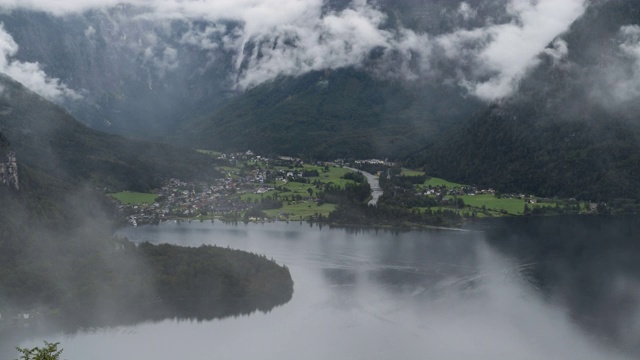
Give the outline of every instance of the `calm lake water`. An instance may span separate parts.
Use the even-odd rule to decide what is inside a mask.
[[[640,226],[637,218],[537,218],[497,222],[488,227],[467,231],[448,231],[444,230],[397,232],[378,230],[348,230],[294,223],[257,224],[185,223],[124,229],[120,232],[134,242],[170,243],[187,246],[212,244],[264,254],[289,267],[295,282],[295,292],[290,302],[269,312],[209,321],[171,319],[128,326],[82,330],[74,334],[52,333],[21,341],[20,346],[40,345],[42,339],[61,342],[66,360],[150,359],[529,359],[637,359],[640,354]]]

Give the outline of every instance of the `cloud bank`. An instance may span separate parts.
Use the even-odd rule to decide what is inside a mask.
[[[525,0],[511,0],[507,6],[507,11],[513,17],[509,23],[499,24],[492,24],[472,30],[462,30],[441,36],[436,40],[448,58],[461,60],[464,65],[459,80],[470,92],[483,99],[490,101],[506,97],[515,91],[519,82],[529,70],[539,63],[539,56],[554,39],[567,30],[569,26],[585,12],[587,4],[585,0],[541,0],[537,1]],[[568,49],[557,42],[555,55],[559,56],[561,51],[565,57]]]
[[[587,0],[508,0],[505,9],[510,21],[496,24],[488,17],[480,27],[459,29],[438,36],[420,32],[398,25],[391,26],[388,16],[371,2],[364,0],[355,0],[341,10],[328,10],[324,0],[12,0],[0,0],[0,7],[7,10],[24,9],[44,11],[57,16],[80,14],[87,11],[130,6],[136,9],[134,17],[147,20],[186,21],[207,21],[211,26],[191,31],[182,37],[182,43],[200,47],[208,51],[226,51],[234,56],[236,85],[243,90],[280,76],[296,76],[310,71],[331,68],[363,66],[374,53],[383,60],[387,57],[401,63],[396,67],[405,77],[414,78],[444,74],[476,96],[487,101],[492,101],[511,95],[528,70],[538,64],[540,54],[584,12],[587,5]],[[154,49],[153,53],[144,54],[150,62],[167,72],[179,66],[179,54],[168,44],[166,49]],[[479,13],[469,2],[461,1],[455,15],[464,20],[477,19]],[[439,70],[432,64],[443,59],[454,68],[446,71]],[[556,51],[566,51],[560,42]],[[88,36],[94,34],[89,28]]]
[[[54,101],[59,101],[67,99],[79,99],[80,95],[68,87],[58,79],[47,76],[45,72],[38,63],[17,61],[13,59],[19,49],[18,45],[10,34],[6,32],[2,23],[0,23],[0,73],[3,73],[11,77],[31,90],[48,99]]]

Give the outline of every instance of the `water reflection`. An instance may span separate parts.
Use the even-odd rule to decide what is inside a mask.
[[[243,317],[201,322],[165,321],[128,327],[121,331],[98,331],[67,337],[62,334],[50,336],[50,340],[63,342],[67,359],[104,359],[125,358],[148,359],[205,358],[240,359],[251,358],[360,359],[634,359],[638,357],[640,286],[639,227],[636,219],[577,219],[537,218],[498,223],[482,231],[458,232],[449,231],[395,232],[381,230],[320,228],[297,223],[256,225],[198,224],[167,225],[124,230],[123,234],[136,241],[168,242],[196,247],[204,243],[262,253],[290,267],[295,283],[294,297],[289,303],[266,314],[256,313]]]
[[[326,268],[328,269],[323,269],[322,273],[329,286],[356,286],[357,272],[348,269],[330,268]]]
[[[600,217],[586,218],[567,217],[547,219],[543,222],[526,219],[502,223],[487,232],[488,242],[510,257],[534,262],[536,266],[532,269],[531,274],[547,302],[563,307],[572,320],[592,335],[630,353],[640,354],[640,222],[637,217],[615,218],[604,218]]]

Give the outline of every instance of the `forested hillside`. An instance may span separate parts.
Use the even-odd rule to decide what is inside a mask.
[[[23,61],[36,62],[45,66],[49,75],[60,79],[71,88],[82,94],[82,99],[66,99],[60,102],[78,119],[92,128],[117,134],[149,139],[164,135],[182,121],[197,115],[209,113],[232,97],[231,80],[228,75],[231,65],[224,54],[218,54],[215,67],[204,65],[210,56],[207,50],[181,41],[192,29],[188,24],[178,22],[168,25],[136,19],[140,12],[129,6],[117,6],[104,11],[93,11],[66,18],[62,18],[35,11],[17,11],[0,13],[0,21],[21,47],[15,57]],[[172,49],[178,52],[180,56],[164,55],[161,45],[165,42]]]
[[[479,102],[463,98],[458,91],[445,85],[436,89],[439,84],[409,83],[400,81],[376,79],[366,72],[353,69],[343,69],[334,71],[314,72],[295,78],[281,78],[249,90],[215,113],[198,119],[186,125],[179,137],[185,143],[194,142],[204,148],[236,151],[249,149],[260,152],[331,160],[340,158],[399,157],[422,147],[425,141],[434,137],[444,129],[467,117],[479,106]]]
[[[640,152],[639,133],[636,127],[620,120],[583,119],[572,121],[565,121],[528,115],[511,108],[497,105],[480,114],[463,126],[453,131],[441,141],[421,154],[418,163],[423,164],[427,173],[485,187],[493,187],[501,191],[514,193],[523,192],[546,196],[575,197],[583,200],[604,201],[616,198],[638,198],[640,194]]]
[[[20,162],[48,175],[76,185],[89,181],[94,185],[118,190],[147,191],[160,185],[161,179],[170,177],[207,179],[218,175],[209,157],[191,150],[148,142],[136,141],[90,129],[81,124],[60,107],[42,98],[6,76],[0,74],[0,85],[4,89],[0,95],[0,130],[11,143]]]
[[[576,197],[586,200],[612,200],[618,198],[640,199],[640,105],[637,101],[637,93],[632,84],[638,76],[635,60],[626,52],[625,47],[634,45],[636,40],[629,33],[640,17],[640,6],[634,1],[615,0],[596,4],[561,37],[567,46],[567,58],[542,57],[542,62],[520,85],[518,93],[477,113],[468,121],[450,131],[410,158],[409,163],[424,166],[428,173],[467,183],[489,186],[508,192],[528,192],[546,196]]]

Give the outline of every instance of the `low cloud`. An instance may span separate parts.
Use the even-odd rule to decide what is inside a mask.
[[[241,88],[251,87],[280,75],[299,75],[310,71],[351,66],[357,67],[363,64],[376,48],[384,52],[391,51],[406,54],[412,51],[425,51],[427,38],[406,29],[396,30],[383,30],[382,27],[387,19],[383,13],[368,5],[361,3],[340,12],[299,20],[289,25],[272,27],[270,31],[251,34],[245,38],[242,46],[243,51],[248,42],[254,43],[256,47],[252,52],[243,52],[239,58],[245,68],[237,67],[241,74],[238,82]]]
[[[630,25],[621,27],[620,32],[621,41],[619,48],[624,58],[630,62],[627,66],[621,66],[617,69],[626,69],[611,77],[611,88],[617,100],[623,102],[629,101],[640,97],[640,26],[636,25]]]
[[[96,32],[95,28],[92,26],[90,26],[86,28],[84,33],[87,38],[90,39],[94,36],[95,36]]]
[[[559,63],[568,56],[569,52],[567,43],[565,40],[558,38],[551,45],[551,46],[545,49],[544,52],[547,55],[553,60],[554,64],[558,64]]]
[[[465,21],[471,19],[475,18],[477,15],[477,10],[473,9],[467,2],[462,2],[458,8],[458,12],[462,17]]]
[[[206,27],[193,27],[178,40],[183,45],[199,47],[215,59],[215,51],[223,51],[235,57],[236,85],[243,90],[280,76],[294,76],[315,70],[365,65],[375,52],[377,59],[393,61],[393,66],[385,67],[410,79],[438,76],[455,77],[454,82],[468,90],[472,94],[489,102],[511,95],[526,72],[539,63],[539,54],[546,52],[551,56],[566,56],[566,48],[559,42],[549,50],[548,45],[568,28],[585,10],[588,0],[510,0],[506,2],[506,12],[511,21],[499,23],[490,18],[485,19],[485,25],[477,28],[463,29],[436,36],[400,26],[391,27],[388,17],[382,10],[366,0],[354,0],[345,8],[339,11],[328,11],[323,0],[162,0],[0,0],[0,7],[8,10],[29,9],[44,11],[59,16],[118,6],[123,9],[130,5],[136,9],[131,16],[137,19],[195,22],[206,22]],[[147,54],[155,59],[152,63],[162,71],[170,71],[178,66],[179,50],[167,45],[168,51],[160,47],[151,48]],[[460,3],[454,15],[478,23],[479,12],[466,1]],[[438,69],[436,63],[444,57],[447,69]],[[95,34],[89,27],[87,36]]]
[[[10,34],[6,32],[2,23],[0,23],[0,72],[6,74],[24,85],[31,90],[48,99],[54,101],[59,101],[69,99],[79,99],[80,95],[68,87],[58,79],[49,77],[38,63],[30,62],[23,62],[13,59],[19,49],[18,45]]]
[[[599,49],[601,56],[598,66],[585,69],[587,73],[582,76],[591,80],[585,88],[589,89],[590,99],[607,109],[627,115],[637,113],[640,99],[640,25],[626,25],[621,27],[610,43],[604,49]]]
[[[438,43],[444,50],[446,56],[452,59],[461,59],[464,66],[459,80],[462,85],[479,98],[489,101],[495,100],[508,96],[516,90],[519,82],[529,70],[539,63],[539,54],[557,37],[568,29],[570,25],[585,12],[587,4],[585,0],[568,0],[564,1],[548,0],[511,0],[507,6],[508,13],[513,17],[509,23],[499,24],[490,24],[484,27],[471,30],[462,30],[441,36],[437,39]],[[555,54],[560,55],[562,44],[558,42]]]

